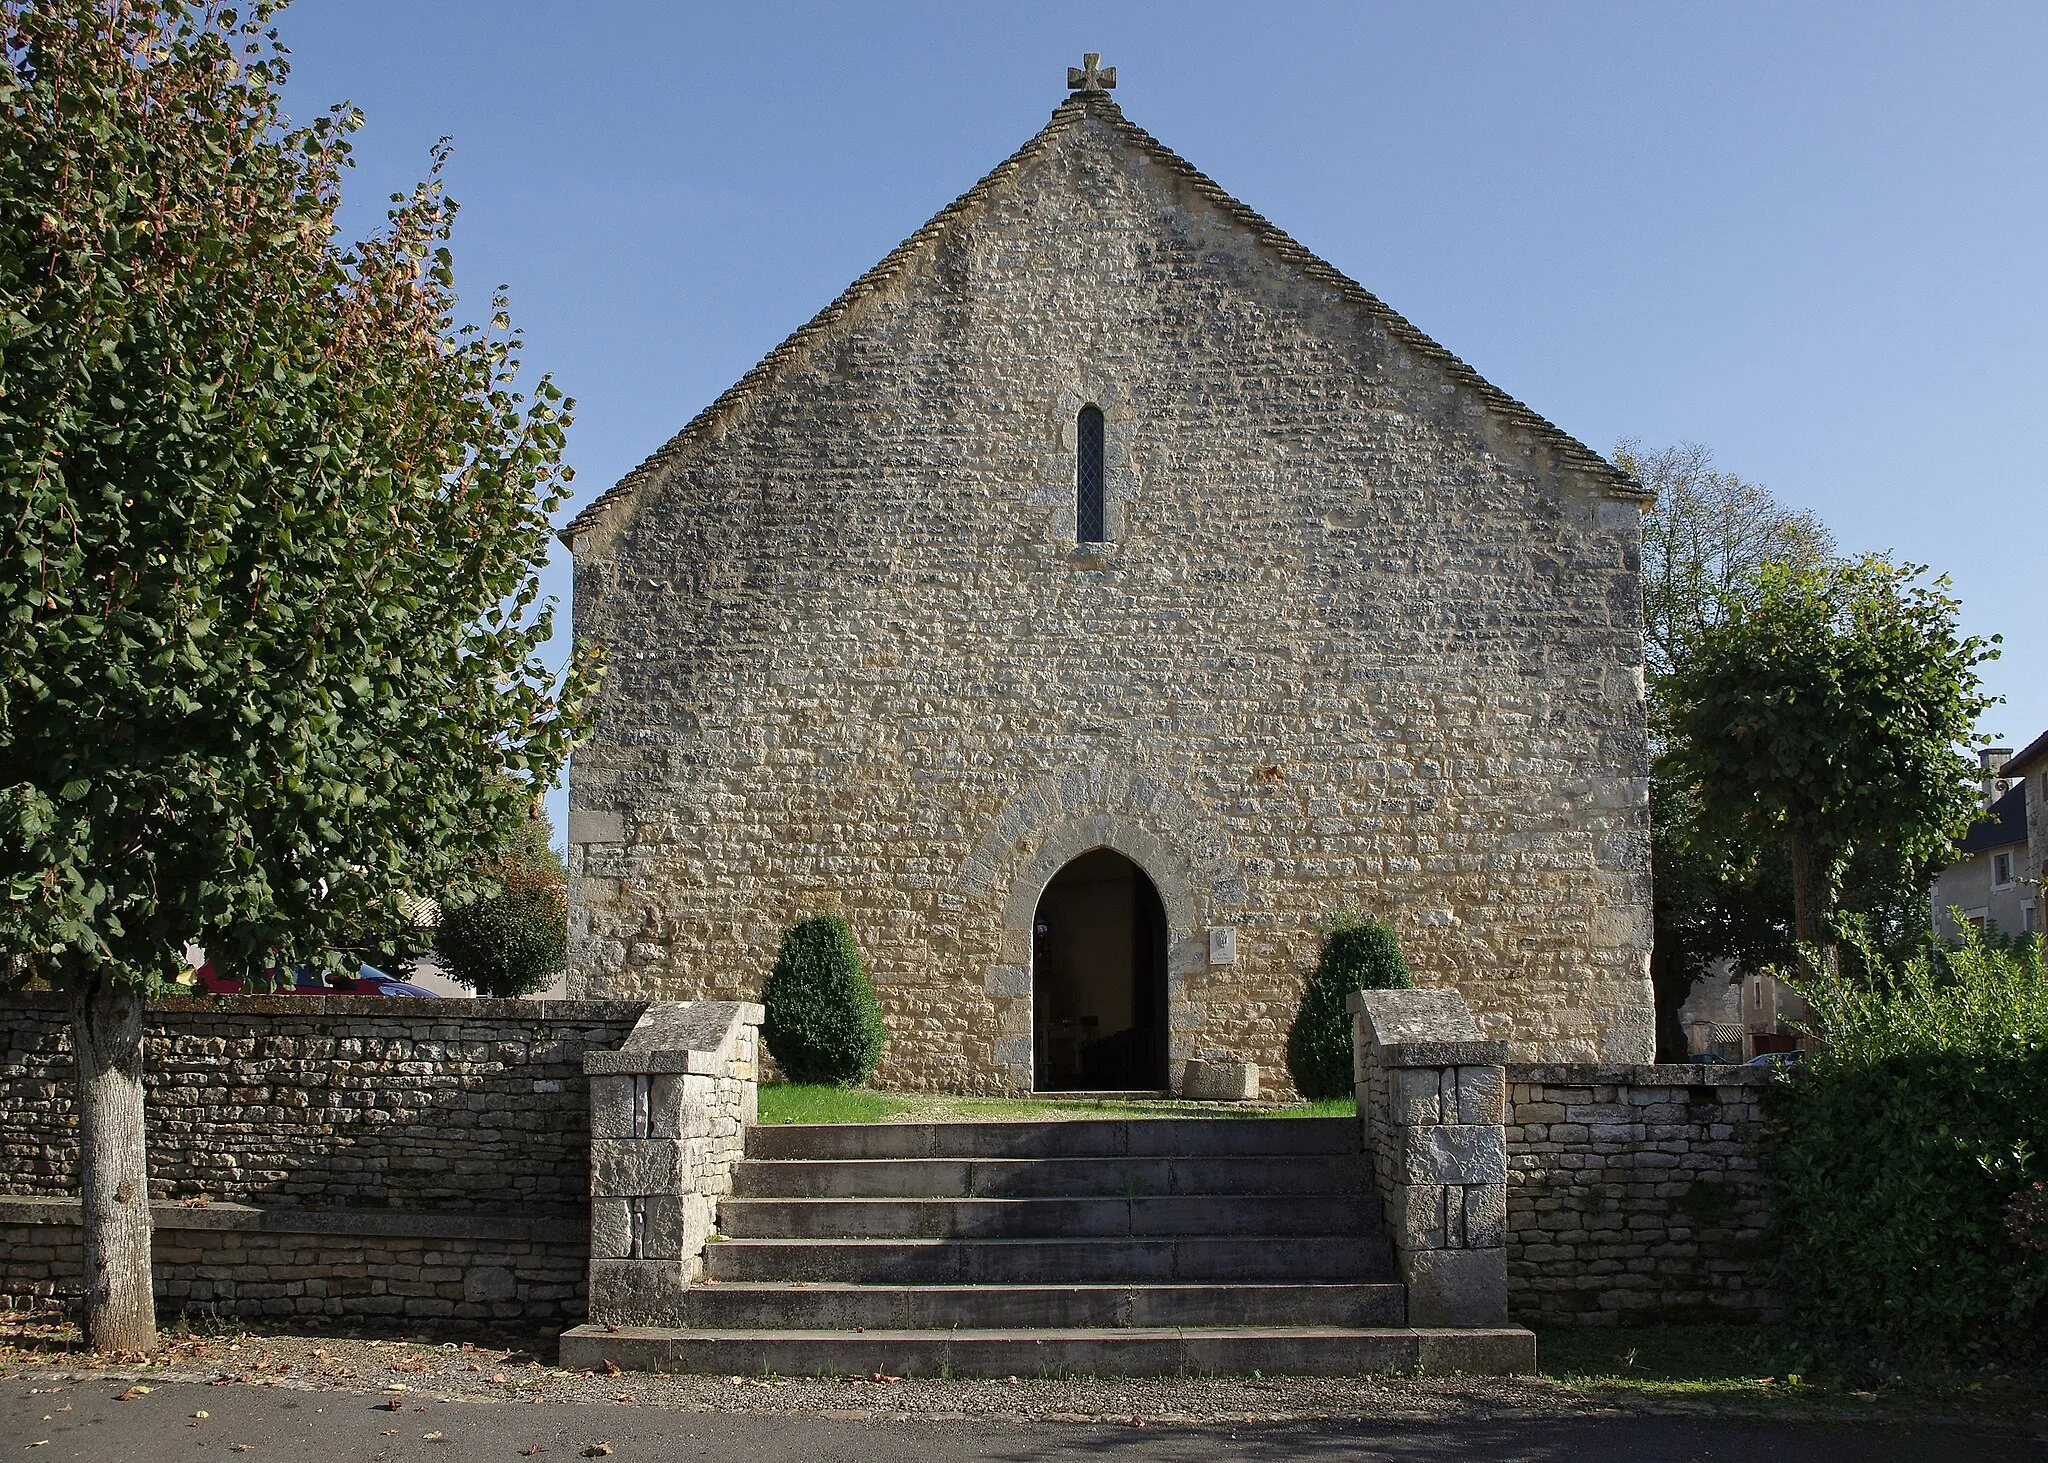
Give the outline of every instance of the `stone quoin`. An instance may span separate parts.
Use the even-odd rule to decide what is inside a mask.
[[[563,531],[575,558],[575,635],[610,657],[599,715],[571,775],[571,992],[580,996],[757,1001],[784,928],[822,909],[848,918],[872,970],[889,1033],[881,1085],[976,1092],[1178,1086],[1189,1064],[1256,1063],[1283,1094],[1285,1036],[1322,931],[1347,910],[1390,921],[1421,984],[1461,991],[1482,1034],[1521,1061],[1635,1063],[1652,1059],[1647,765],[1642,668],[1639,484],[1510,397],[1125,118],[1092,56],[1043,130],[831,303]]]

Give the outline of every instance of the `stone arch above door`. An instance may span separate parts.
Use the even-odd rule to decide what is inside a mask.
[[[1197,804],[1153,773],[1100,760],[1041,781],[1005,805],[989,834],[960,868],[960,880],[970,908],[1000,901],[1000,958],[986,973],[996,1024],[995,1064],[1009,1087],[1023,1092],[1032,1089],[1032,925],[1041,895],[1053,878],[1069,861],[1095,848],[1111,848],[1139,865],[1154,884],[1165,910],[1169,936],[1167,975],[1169,1075],[1176,1080],[1183,1063],[1193,1055],[1206,1017],[1200,982],[1207,969],[1207,926],[1231,920],[1249,897],[1243,873],[1220,828]]]

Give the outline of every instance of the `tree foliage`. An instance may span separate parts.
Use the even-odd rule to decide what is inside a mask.
[[[247,15],[170,0],[0,0],[0,607],[0,949],[71,992],[78,1082],[87,1339],[98,1348],[148,1349],[154,1342],[140,1044],[142,995],[179,975],[190,943],[226,970],[332,961],[336,944],[387,941],[414,894],[460,882],[476,853],[497,846],[567,757],[591,669],[579,660],[559,682],[539,658],[553,627],[537,582],[568,475],[560,461],[570,405],[544,377],[528,399],[514,389],[520,342],[498,300],[485,327],[458,324],[440,149],[427,182],[396,199],[383,231],[350,249],[336,242],[335,218],[357,114],[345,107],[300,127],[279,110],[287,61],[262,4]]]
[[[499,998],[525,997],[543,989],[565,968],[567,951],[566,869],[551,844],[551,826],[544,816],[532,816],[504,848],[472,870],[481,887],[468,897],[443,904],[433,945],[451,975],[483,996]]]
[[[1642,574],[1644,583],[1646,667],[1654,696],[1658,684],[1683,662],[1700,633],[1723,618],[1726,606],[1746,599],[1767,564],[1810,566],[1828,562],[1836,554],[1833,536],[1813,512],[1786,509],[1766,487],[1713,468],[1711,450],[1693,442],[1647,451],[1635,440],[1623,440],[1615,449],[1614,461],[1657,495],[1643,520]]]
[[[520,345],[498,300],[486,328],[458,324],[448,236],[456,212],[433,174],[395,204],[378,236],[346,250],[335,242],[335,213],[358,114],[346,108],[296,127],[279,110],[287,62],[261,8],[250,19],[162,0],[5,5],[4,151],[0,151],[0,565],[0,939],[59,979],[92,971],[146,988],[175,976],[188,941],[226,966],[320,960],[335,942],[400,920],[406,895],[459,880],[479,849],[496,845],[563,763],[586,684],[580,664],[559,684],[539,659],[552,622],[537,597],[570,405],[544,377],[527,400],[513,389]]]
[[[1700,830],[1759,847],[1781,835],[1790,854],[1795,935],[1810,944],[1829,941],[1842,861],[1853,849],[1859,858],[1884,859],[1894,868],[1923,868],[1943,857],[1977,811],[1973,764],[1959,749],[1973,740],[1975,719],[1992,701],[1982,694],[1975,667],[1996,653],[1988,641],[1957,636],[1958,607],[1943,578],[1923,583],[1924,569],[1871,556],[1846,564],[1764,566],[1750,595],[1726,601],[1724,619],[1703,629],[1665,684],[1670,735],[1668,771],[1694,800]]]
[[[880,1008],[852,932],[844,917],[820,914],[801,920],[786,932],[764,991],[763,1042],[789,1079],[796,1082],[856,1086],[871,1078],[879,1063],[886,1038]]]
[[[1412,976],[1393,929],[1376,920],[1345,916],[1336,920],[1325,938],[1318,965],[1310,973],[1289,1033],[1286,1054],[1290,1076],[1305,1099],[1322,1101],[1349,1096],[1353,1089],[1353,1033],[1347,998],[1355,991],[1412,988]]]
[[[1613,458],[1657,495],[1643,519],[1645,650],[1652,759],[1653,979],[1660,1059],[1681,1060],[1687,1053],[1676,1010],[1713,961],[1727,959],[1752,970],[1794,959],[1789,855],[1781,834],[1747,837],[1703,827],[1696,792],[1670,764],[1669,681],[1704,631],[1724,618],[1728,607],[1753,597],[1764,566],[1784,563],[1808,568],[1833,561],[1833,536],[1813,513],[1788,509],[1764,486],[1714,468],[1711,450],[1690,442],[1648,451],[1634,440],[1623,440]]]
[[[1876,1359],[2011,1351],[2025,1337],[2040,1351],[2048,1299],[2048,1247],[2037,1224],[2048,1156],[2048,994],[2038,937],[2013,951],[1970,937],[1956,952],[1921,953],[1899,966],[1866,949],[1860,976],[1825,975],[1801,985],[1820,1044],[1803,1075],[1772,1089],[1762,1160],[1772,1193],[1780,1279],[1793,1315],[1830,1344]]]

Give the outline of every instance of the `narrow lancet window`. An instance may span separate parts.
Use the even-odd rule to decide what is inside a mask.
[[[1081,543],[1099,543],[1107,540],[1105,513],[1104,480],[1104,416],[1098,407],[1089,404],[1080,410],[1077,426],[1077,541]]]

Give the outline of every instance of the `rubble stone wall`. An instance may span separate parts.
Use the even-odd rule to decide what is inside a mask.
[[[422,1326],[497,1321],[544,1327],[576,1324],[585,1315],[589,1245],[590,1103],[584,1055],[619,1049],[645,1009],[645,1002],[446,1001],[278,996],[154,1003],[146,1021],[145,1075],[159,1315],[384,1319]],[[29,1309],[76,1304],[82,1254],[76,1197],[76,1133],[66,1004],[53,995],[0,995],[0,1305]]]
[[[468,1216],[439,1211],[269,1210],[230,1204],[193,1208],[162,1204],[154,1208],[153,1264],[158,1317],[385,1320],[426,1327],[490,1321],[535,1328],[576,1325],[585,1315],[586,1226],[578,1217]],[[82,1240],[76,1201],[0,1197],[0,1309],[35,1312],[73,1309],[81,1293]]]
[[[1758,1178],[1756,1150],[1761,1096],[1772,1075],[1760,1068],[1671,1064],[1652,1066],[1511,1065],[1508,1069],[1507,1267],[1512,1311],[1524,1323],[1600,1325],[1659,1315],[1725,1313],[1734,1319],[1765,1319],[1777,1314],[1777,1302],[1763,1282],[1768,1205]]]
[[[620,1047],[645,1008],[645,1002],[542,1002],[279,996],[168,1001],[152,1005],[144,1042],[152,1199],[171,1202],[198,1197],[276,1207],[345,1207],[579,1213],[588,1197],[589,1103],[582,1055]],[[76,1194],[76,1134],[66,1006],[55,996],[0,995],[0,1193],[56,1196]]]

